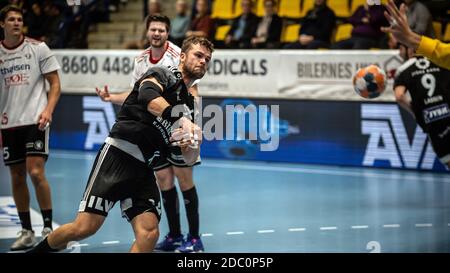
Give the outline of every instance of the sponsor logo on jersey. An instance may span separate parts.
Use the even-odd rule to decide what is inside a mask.
[[[34,147],[36,150],[42,150],[44,146],[43,142],[41,140],[37,140],[36,142],[35,140]]]
[[[17,60],[23,58],[20,56],[16,56],[14,57],[8,58],[3,61],[4,62],[0,61],[0,65],[1,64],[5,62]]]
[[[108,200],[103,198],[92,195],[91,195],[87,204],[87,207],[101,211],[108,213],[111,208],[113,207],[114,203],[114,202]]]
[[[448,105],[449,104],[444,103],[433,107],[428,108],[424,110],[423,111],[423,115],[425,123],[428,124],[433,122],[439,120],[449,117],[450,117],[450,109]]]
[[[361,104],[361,131],[363,135],[369,135],[369,139],[366,148],[362,164],[365,166],[376,166],[378,161],[385,161],[389,162],[390,166],[401,168],[401,167],[408,168],[432,169],[435,161],[437,158],[432,148],[431,143],[427,140],[427,136],[418,125],[410,141],[403,122],[399,109],[397,105]]]
[[[24,71],[31,70],[31,66],[28,64],[22,64],[18,65],[14,65],[9,67],[0,68],[0,73],[3,75],[10,74],[17,71]]]
[[[8,77],[5,77],[4,80],[5,86],[14,86],[25,85],[29,84],[29,80],[28,82],[29,76],[26,74],[15,74]]]

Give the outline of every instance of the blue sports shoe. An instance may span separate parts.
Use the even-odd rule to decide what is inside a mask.
[[[179,247],[181,247],[185,242],[182,234],[177,237],[172,237],[168,235],[165,236],[164,240],[158,243],[155,248],[156,251],[173,251]]]
[[[203,252],[204,250],[203,244],[200,238],[194,238],[188,234],[187,237],[187,239],[184,244],[176,249],[175,248],[175,252],[182,253],[196,253]]]

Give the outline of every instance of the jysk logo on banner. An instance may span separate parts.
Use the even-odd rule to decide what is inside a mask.
[[[429,141],[427,141],[427,136],[418,125],[410,143],[399,109],[397,105],[371,104],[361,104],[361,133],[365,135],[369,135],[369,139],[364,156],[362,165],[367,166],[382,166],[381,161],[388,161],[391,167],[401,167],[415,169],[417,168],[429,170],[433,168],[434,163],[437,158]]]

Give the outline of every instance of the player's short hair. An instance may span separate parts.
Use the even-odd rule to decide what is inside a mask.
[[[166,24],[166,28],[167,32],[170,32],[171,24],[170,20],[167,16],[158,14],[153,14],[155,15],[148,15],[146,18],[146,29],[148,30],[149,27],[151,22],[161,22]]]
[[[188,52],[193,44],[199,44],[202,46],[206,47],[211,53],[214,51],[214,47],[213,43],[208,40],[207,38],[193,35],[194,36],[189,36],[188,38],[184,39],[183,44],[182,42],[181,52],[185,52],[184,53]]]
[[[8,13],[12,11],[15,12],[20,13],[22,16],[23,18],[23,10],[17,6],[15,5],[8,5],[1,9],[0,12],[0,21],[3,22],[4,22]]]

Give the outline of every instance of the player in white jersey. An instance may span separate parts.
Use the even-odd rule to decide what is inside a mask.
[[[200,237],[199,228],[198,197],[193,178],[193,168],[185,163],[182,156],[179,147],[172,147],[170,155],[165,161],[161,161],[159,165],[154,167],[158,184],[162,194],[163,202],[169,225],[169,233],[154,249],[164,251],[194,252],[203,251],[203,245]],[[132,87],[148,69],[155,66],[178,66],[180,59],[180,55],[181,49],[168,40],[170,28],[170,20],[166,16],[156,15],[151,15],[146,19],[147,36],[151,46],[135,59],[135,63],[131,85]],[[185,241],[181,232],[179,209],[178,194],[174,182],[174,176],[176,176],[183,195],[189,227],[189,233]],[[96,91],[103,101],[110,102],[121,105],[129,95],[131,91],[115,94],[110,94],[106,85],[104,90],[96,89]],[[198,96],[197,81],[189,87],[189,92],[196,97]],[[195,164],[196,165],[200,164],[200,157]]]
[[[18,212],[22,227],[19,238],[12,245],[10,250],[19,250],[32,247],[36,242],[30,219],[30,198],[26,180],[27,173],[31,178],[44,221],[44,227],[41,234],[46,237],[52,230],[52,204],[49,184],[45,176],[45,163],[48,157],[49,125],[52,120],[52,115],[60,95],[60,83],[57,71],[60,67],[56,59],[45,43],[28,38],[23,35],[23,14],[20,8],[9,5],[0,11],[0,24],[4,31],[5,38],[0,45],[0,107],[1,121],[0,126],[3,145],[3,156],[5,165],[9,166],[12,182],[12,193]],[[47,95],[45,87],[45,79],[50,83],[50,89]]]

